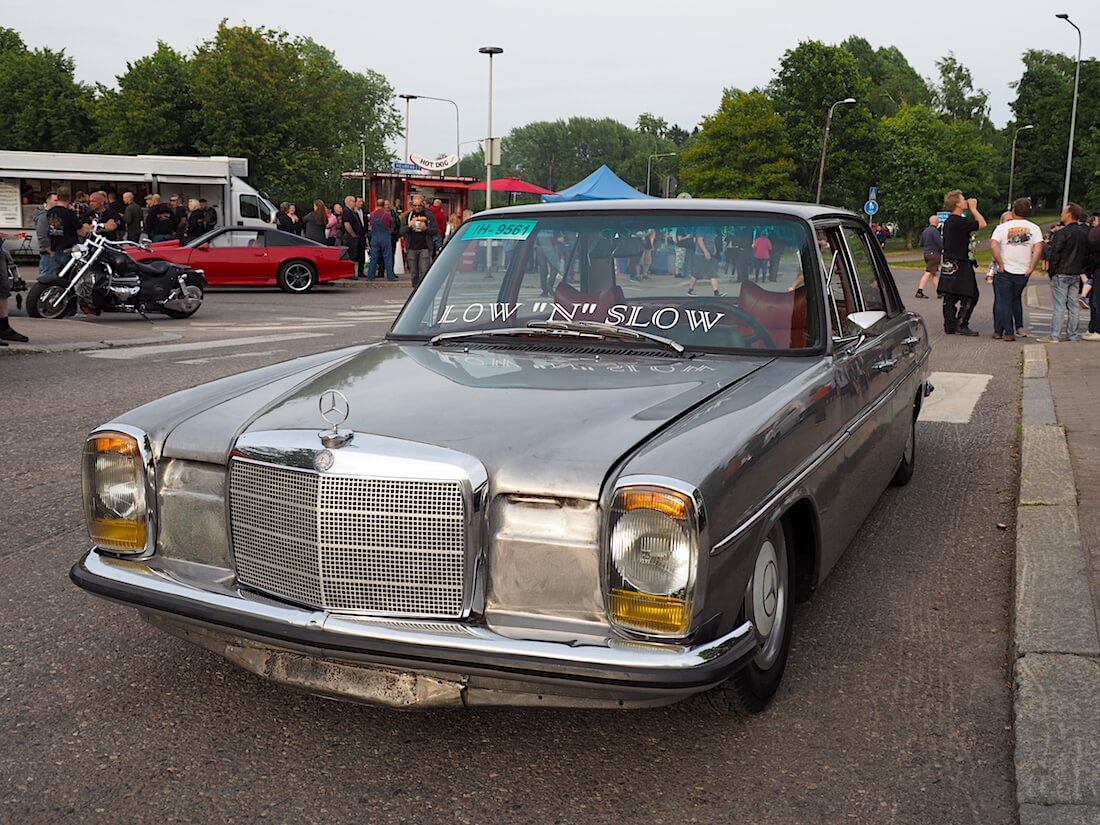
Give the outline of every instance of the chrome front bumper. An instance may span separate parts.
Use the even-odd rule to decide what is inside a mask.
[[[541,640],[508,636],[481,625],[401,622],[347,616],[288,605],[237,589],[228,571],[202,565],[150,560],[135,562],[105,556],[93,549],[74,565],[69,575],[76,585],[95,594],[136,607],[160,627],[217,652],[260,675],[313,692],[389,707],[447,704],[537,704],[579,706],[643,706],[669,703],[719,684],[751,660],[757,650],[752,624],[746,622],[721,638],[696,646],[648,643],[609,636],[603,639]],[[450,688],[446,690],[410,690],[394,698],[393,686],[416,676]],[[381,674],[390,690],[372,689],[368,684]]]

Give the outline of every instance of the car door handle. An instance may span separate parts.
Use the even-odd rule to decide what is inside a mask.
[[[914,348],[921,342],[921,338],[917,336],[911,336],[906,338],[902,342],[907,350],[907,354],[911,354]]]
[[[885,359],[873,364],[873,369],[879,372],[891,372],[898,364],[898,359]]]

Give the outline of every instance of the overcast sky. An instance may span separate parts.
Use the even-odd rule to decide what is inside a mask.
[[[1012,84],[1022,73],[1021,53],[1030,48],[1076,53],[1076,32],[1053,14],[1065,10],[1084,32],[1084,58],[1097,56],[1100,39],[1100,1],[1060,0],[1058,7],[1018,0],[987,3],[825,2],[818,0],[687,2],[560,0],[539,3],[493,0],[347,3],[319,0],[189,0],[185,3],[88,5],[65,0],[47,10],[35,3],[11,1],[1,24],[17,29],[31,47],[63,48],[76,62],[78,80],[113,84],[128,62],[153,52],[157,39],[185,52],[212,35],[223,14],[234,24],[261,25],[311,37],[334,51],[345,68],[375,70],[386,76],[396,92],[451,98],[460,106],[462,142],[483,138],[487,132],[488,59],[476,51],[482,45],[501,46],[505,52],[494,59],[494,133],[498,136],[532,121],[582,116],[612,117],[632,126],[638,114],[647,111],[690,130],[704,115],[715,112],[724,87],[748,89],[769,82],[784,52],[807,38],[837,44],[851,34],[863,35],[874,46],[897,45],[920,74],[933,78],[936,59],[951,50],[970,69],[978,87],[989,90],[993,121],[1000,127],[1011,117]],[[413,101],[409,126],[411,151],[430,156],[455,150],[455,110],[449,103]],[[392,147],[402,154],[401,140]]]

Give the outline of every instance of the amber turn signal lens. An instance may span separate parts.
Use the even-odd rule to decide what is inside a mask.
[[[685,599],[666,596],[649,595],[617,589],[611,591],[610,604],[614,619],[621,627],[670,635],[681,635],[687,631],[688,622],[690,618]]]
[[[621,504],[623,511],[629,511],[643,509],[654,510],[676,520],[686,520],[691,502],[687,496],[679,493],[640,489],[632,489],[628,488],[622,491]]]
[[[134,457],[138,456],[138,445],[136,439],[113,436],[100,436],[94,438],[94,449],[96,453],[110,452],[117,453],[125,456]]]
[[[144,521],[136,521],[120,519],[96,518],[89,523],[89,533],[92,540],[99,545],[120,551],[140,551],[144,549],[146,541],[146,526]]]

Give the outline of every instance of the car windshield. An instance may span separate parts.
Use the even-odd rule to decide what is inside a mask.
[[[804,351],[822,346],[818,279],[812,276],[817,254],[807,225],[792,218],[768,214],[704,211],[618,212],[600,210],[585,214],[529,213],[495,217],[490,214],[466,223],[446,246],[395,323],[390,337],[444,340],[512,335],[536,346],[540,336],[569,334],[614,339],[617,346],[651,347],[661,345],[691,349]]]

